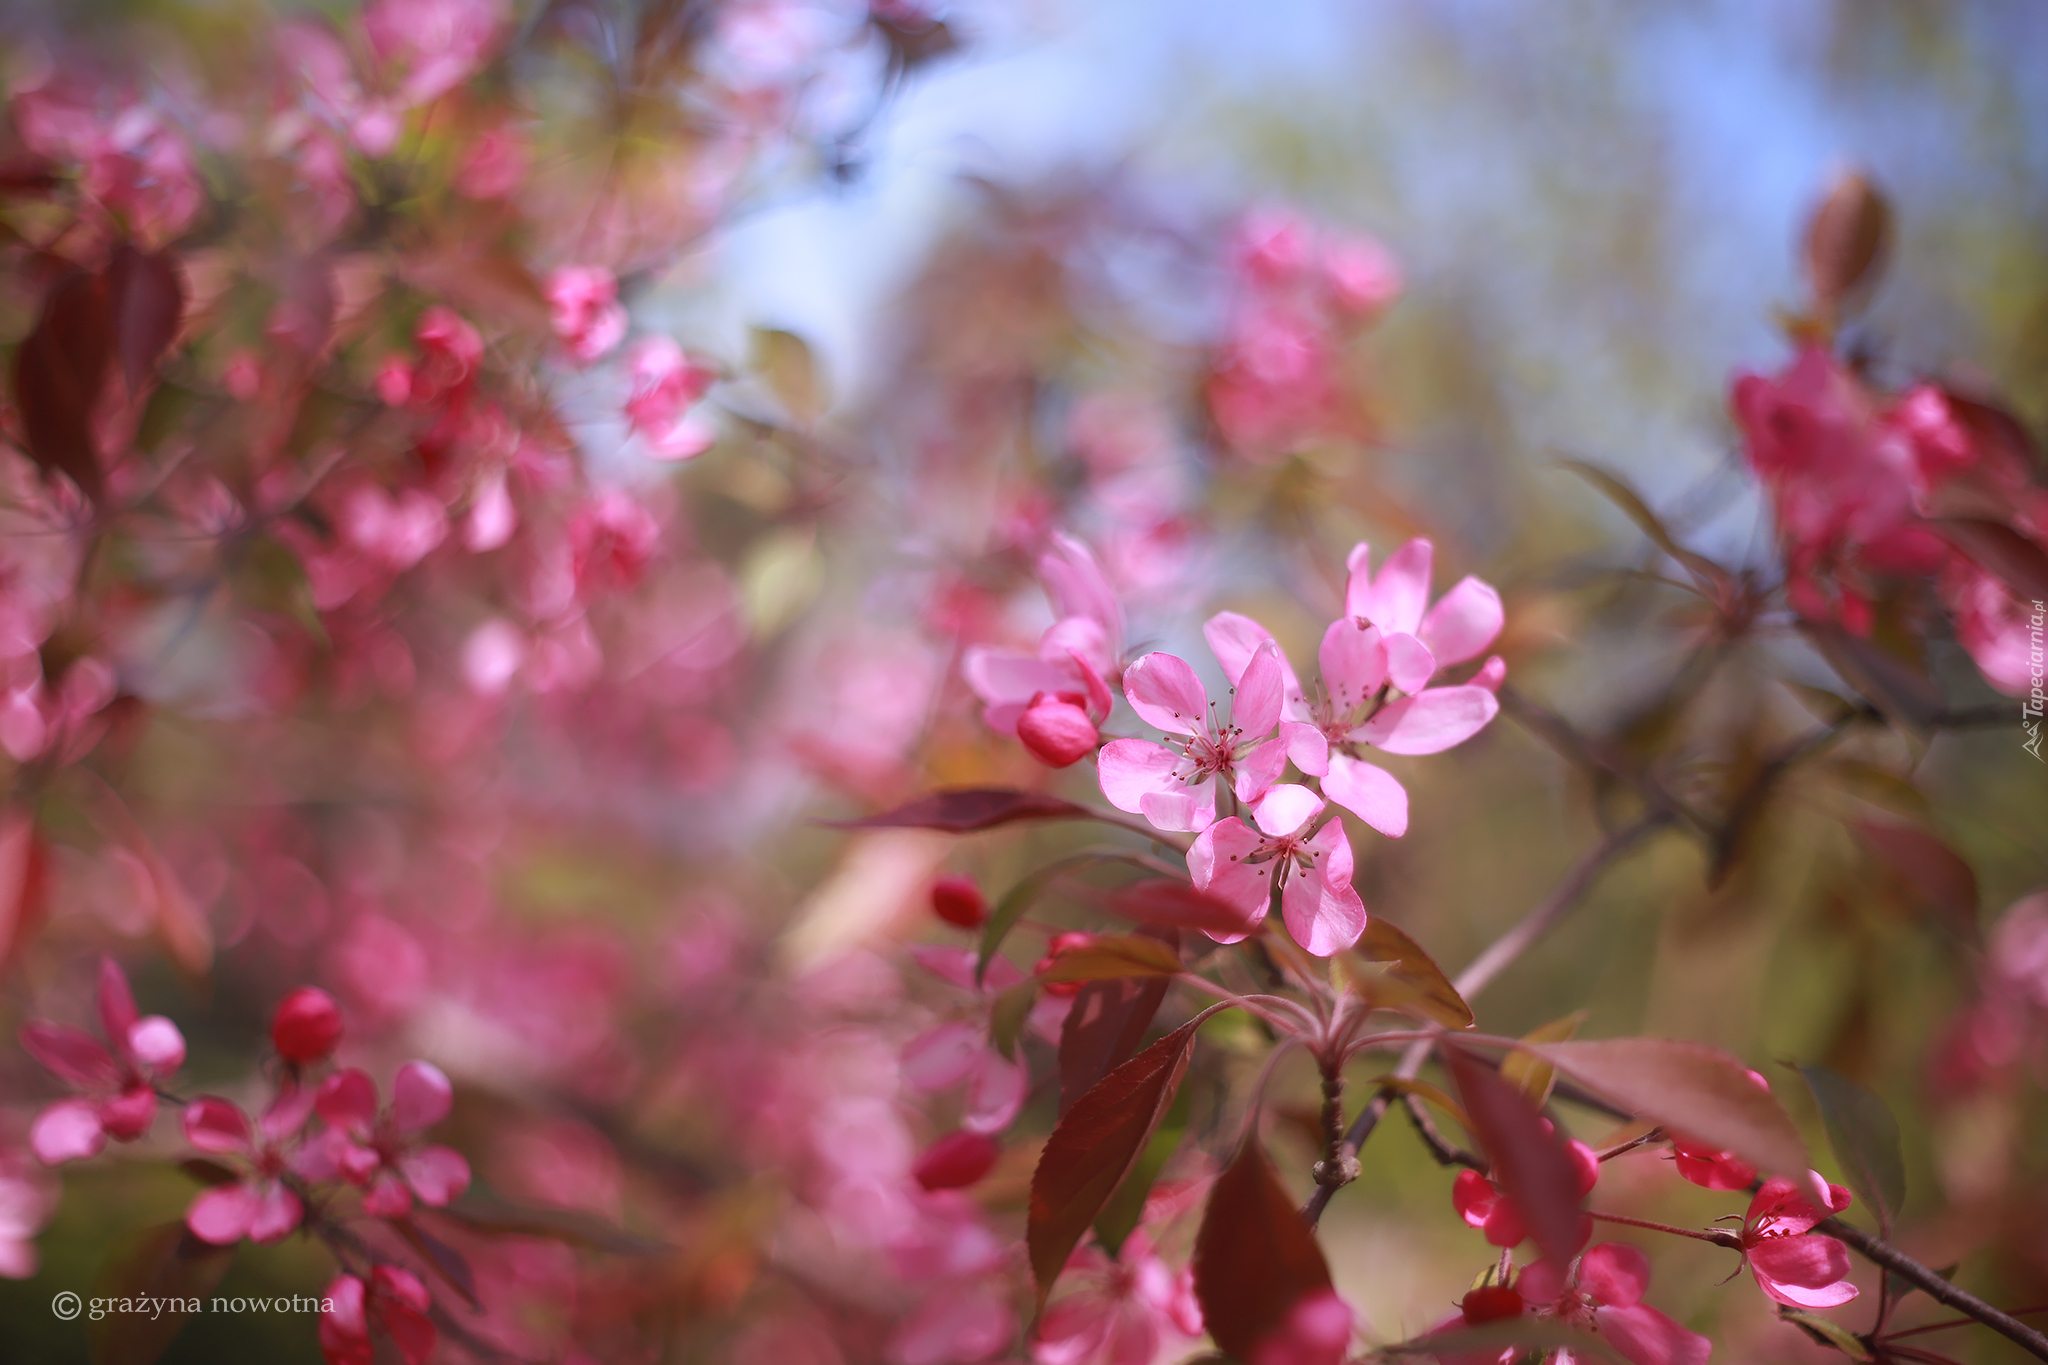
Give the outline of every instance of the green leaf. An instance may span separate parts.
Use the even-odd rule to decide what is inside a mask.
[[[1014,1060],[1018,1040],[1038,995],[1039,983],[1034,979],[1027,979],[999,993],[992,1002],[990,1031],[991,1043],[1006,1060]]]
[[[1808,1336],[1820,1344],[1833,1347],[1857,1362],[1872,1362],[1875,1358],[1866,1345],[1849,1329],[1821,1315],[1783,1305],[1778,1310],[1780,1318],[1799,1328]]]
[[[1517,1048],[1505,1057],[1500,1068],[1501,1077],[1522,1092],[1536,1108],[1540,1109],[1547,1103],[1555,1081],[1554,1068],[1538,1052]],[[1545,1043],[1566,1041],[1572,1038],[1589,1013],[1580,1010],[1531,1030],[1521,1041],[1528,1043]]]
[[[1060,875],[1104,860],[1105,854],[1084,852],[1054,861],[1025,876],[998,902],[983,927],[975,976],[978,985],[983,980],[988,967],[1007,936],[1045,887]]]
[[[1905,1195],[1905,1175],[1897,1122],[1883,1099],[1825,1066],[1800,1066],[1800,1072],[1816,1100],[1830,1144],[1850,1188],[1874,1210],[1884,1236],[1889,1236],[1890,1227],[1902,1208]]]

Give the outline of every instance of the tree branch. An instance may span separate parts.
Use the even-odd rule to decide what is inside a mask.
[[[1815,1226],[1814,1231],[1844,1241],[1872,1262],[1894,1272],[1940,1302],[1963,1313],[2012,1340],[2034,1356],[2048,1362],[2048,1335],[1974,1296],[1880,1238],[1831,1216]]]

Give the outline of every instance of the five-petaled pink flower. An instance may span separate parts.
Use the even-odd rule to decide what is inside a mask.
[[[1579,1260],[1569,1284],[1558,1266],[1546,1259],[1524,1269],[1515,1287],[1540,1315],[1598,1334],[1633,1365],[1705,1365],[1712,1349],[1709,1339],[1686,1329],[1661,1312],[1640,1302],[1651,1278],[1648,1258],[1639,1248],[1621,1243],[1605,1243],[1590,1247]]]
[[[1283,678],[1278,650],[1269,644],[1255,651],[1235,680],[1228,717],[1220,717],[1198,676],[1186,662],[1165,653],[1147,654],[1124,672],[1125,697],[1140,717],[1170,735],[1167,743],[1122,738],[1105,745],[1098,758],[1100,786],[1111,805],[1142,816],[1161,830],[1201,831],[1215,821],[1215,780],[1228,784],[1241,802],[1257,801],[1278,778],[1288,757],[1288,738],[1274,735],[1281,713]]]
[[[1188,1268],[1176,1273],[1159,1258],[1143,1230],[1129,1235],[1115,1260],[1095,1245],[1075,1250],[1060,1282],[1079,1286],[1051,1305],[1040,1320],[1032,1346],[1032,1359],[1039,1365],[1151,1365],[1165,1344],[1183,1346],[1203,1333],[1203,1321]]]
[[[1775,1301],[1796,1307],[1819,1308],[1836,1306],[1856,1298],[1859,1290],[1847,1280],[1849,1261],[1846,1247],[1839,1240],[1810,1232],[1814,1226],[1832,1214],[1842,1212],[1852,1201],[1851,1193],[1840,1185],[1827,1184],[1829,1211],[1820,1212],[1793,1181],[1776,1176],[1762,1186],[1750,1203],[1741,1233],[1742,1250],[1760,1288]],[[1823,1183],[1816,1174],[1810,1179],[1815,1188]]]
[[[469,1187],[471,1171],[462,1155],[449,1147],[418,1142],[418,1136],[444,1119],[452,1108],[452,1086],[441,1070],[421,1060],[404,1063],[394,1076],[392,1105],[379,1113],[376,1085],[364,1071],[350,1068],[329,1077],[320,1088],[314,1107],[333,1128],[308,1150],[308,1174],[317,1178],[341,1177],[365,1187],[364,1209],[377,1217],[401,1217],[410,1210],[414,1197],[431,1207],[443,1207]]]
[[[1368,913],[1351,883],[1354,868],[1352,851],[1341,821],[1333,817],[1316,828],[1326,804],[1306,787],[1292,784],[1273,785],[1251,808],[1256,830],[1235,816],[1212,823],[1196,838],[1187,860],[1196,887],[1241,909],[1254,927],[1265,917],[1273,888],[1279,887],[1284,923],[1295,940],[1311,953],[1325,957],[1355,943],[1365,928]]]
[[[49,1106],[35,1119],[29,1145],[45,1164],[53,1165],[98,1154],[108,1137],[125,1142],[139,1137],[151,1127],[157,1108],[156,1088],[178,1070],[185,1056],[185,1043],[176,1025],[163,1016],[140,1017],[124,974],[112,958],[101,958],[98,986],[98,1011],[111,1051],[81,1029],[34,1020],[23,1027],[20,1037],[25,1049],[56,1076],[87,1093]]]
[[[187,1209],[186,1224],[196,1238],[215,1245],[232,1245],[246,1236],[259,1243],[278,1241],[298,1226],[304,1214],[301,1201],[282,1179],[290,1168],[284,1144],[299,1131],[312,1110],[312,1092],[300,1086],[285,1090],[255,1126],[239,1107],[223,1098],[199,1097],[187,1106],[182,1120],[187,1141],[203,1153],[243,1157],[252,1168],[245,1178],[203,1190]]]
[[[1468,575],[1430,607],[1428,593],[1433,557],[1431,541],[1417,537],[1388,559],[1376,577],[1370,572],[1369,548],[1361,543],[1350,554],[1345,616],[1328,626],[1319,649],[1320,685],[1313,695],[1304,688],[1283,656],[1279,659],[1283,680],[1282,730],[1290,739],[1288,754],[1303,773],[1320,777],[1324,794],[1391,838],[1406,833],[1408,796],[1397,779],[1362,756],[1367,746],[1400,755],[1427,755],[1451,748],[1474,735],[1498,713],[1495,693],[1506,671],[1496,655],[1465,684],[1429,686],[1443,668],[1477,658],[1498,636],[1504,618],[1498,593],[1482,580]],[[1274,642],[1263,626],[1247,617],[1225,611],[1209,619],[1203,632],[1228,673],[1240,672],[1258,650]]]
[[[330,1307],[324,1309],[317,1332],[328,1365],[371,1365],[375,1358],[372,1327],[390,1339],[407,1365],[422,1365],[432,1355],[438,1334],[427,1315],[432,1302],[426,1289],[416,1276],[393,1265],[376,1265],[367,1284],[352,1273],[341,1275],[328,1285],[323,1298]]]

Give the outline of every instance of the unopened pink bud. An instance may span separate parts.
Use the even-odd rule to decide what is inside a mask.
[[[1100,734],[1084,708],[1063,694],[1040,693],[1017,721],[1017,735],[1032,755],[1049,766],[1062,769],[1095,751]]]
[[[293,991],[278,1007],[272,1023],[272,1040],[279,1055],[289,1063],[305,1064],[321,1060],[331,1054],[341,1037],[343,1026],[339,1009],[332,997],[318,988],[307,986]]]

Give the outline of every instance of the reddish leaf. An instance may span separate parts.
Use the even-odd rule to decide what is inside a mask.
[[[1801,621],[1800,628],[1838,674],[1891,720],[1923,728],[1933,723],[1946,709],[1939,689],[1920,667],[1832,624]]]
[[[1331,1274],[1319,1245],[1254,1134],[1248,1137],[1235,1158],[1213,1185],[1198,1234],[1193,1259],[1194,1287],[1208,1331],[1219,1347],[1235,1360],[1252,1360],[1258,1346],[1305,1296],[1331,1289]]]
[[[1063,1115],[1109,1071],[1135,1054],[1171,982],[1166,976],[1143,979],[1127,978],[1090,982],[1078,993],[1064,1021],[1059,1045],[1060,1111]]]
[[[825,822],[835,828],[926,828],[955,833],[974,832],[1026,820],[1089,818],[1092,813],[1085,808],[1057,797],[1009,788],[956,788],[932,792],[893,810],[857,820]]]
[[[1058,951],[1038,976],[1042,982],[1096,981],[1132,977],[1171,977],[1179,974],[1182,969],[1177,950],[1154,938],[1135,934],[1096,936],[1088,943]]]
[[[2048,599],[2048,555],[2034,542],[2002,522],[1960,517],[1934,520],[1926,523],[1986,572],[2000,579],[2017,596],[2028,601]]]
[[[441,1241],[409,1218],[393,1220],[391,1226],[432,1264],[442,1279],[461,1296],[472,1310],[482,1311],[473,1273],[466,1259],[458,1250]]]
[[[145,1230],[123,1255],[103,1268],[93,1285],[94,1297],[204,1300],[219,1283],[234,1259],[235,1246],[213,1246],[192,1236],[181,1220]],[[93,1365],[150,1365],[166,1351],[190,1315],[169,1304],[157,1313],[112,1313],[86,1326],[87,1343]]]
[[[1250,933],[1255,926],[1240,908],[1199,890],[1188,883],[1167,877],[1140,881],[1118,890],[1108,901],[1108,908],[1117,914],[1144,924],[1195,930],[1216,935],[1239,937]]]
[[[91,417],[113,355],[113,331],[105,283],[97,276],[78,271],[56,282],[48,295],[41,318],[17,350],[15,361],[15,398],[29,455],[44,472],[62,472],[96,503],[103,494],[103,480],[91,430]]]
[[[1333,960],[1343,968],[1351,986],[1374,1006],[1399,1011],[1419,1019],[1455,1029],[1472,1028],[1475,1019],[1470,1008],[1434,961],[1404,932],[1380,916],[1370,916],[1360,941]]]
[[[1539,1114],[1519,1090],[1456,1046],[1441,1048],[1448,1069],[1474,1125],[1473,1135],[1490,1158],[1492,1178],[1518,1211],[1542,1253],[1562,1270],[1590,1239],[1591,1221],[1583,1212],[1577,1172],[1562,1135],[1545,1127]]]
[[[48,881],[48,855],[45,843],[35,827],[33,812],[22,806],[11,806],[0,812],[0,967],[6,966],[32,935],[44,907]]]
[[[1042,1151],[1033,1176],[1027,1224],[1027,1246],[1041,1306],[1072,1251],[1136,1161],[1172,1101],[1191,1057],[1196,1028],[1221,1005],[1211,1007],[1106,1075],[1060,1119]]]
[[[1534,1044],[1532,1049],[1593,1093],[1637,1115],[1681,1132],[1705,1146],[1730,1151],[1761,1170],[1798,1180],[1812,1164],[1804,1142],[1791,1121],[1768,1092],[1756,1086],[1741,1063],[1721,1050],[1690,1042],[1631,1038]]]
[[[1839,175],[1809,221],[1804,248],[1804,265],[1817,301],[1832,315],[1843,302],[1873,284],[1890,236],[1890,210],[1885,200],[1866,176],[1850,170]]]
[[[1914,826],[1864,819],[1856,821],[1854,829],[1869,853],[1918,900],[1967,935],[1976,933],[1979,888],[1971,866],[1939,837]]]
[[[137,392],[177,333],[185,305],[182,277],[165,254],[144,254],[125,241],[115,249],[105,274],[115,356],[119,359],[130,392]]]

